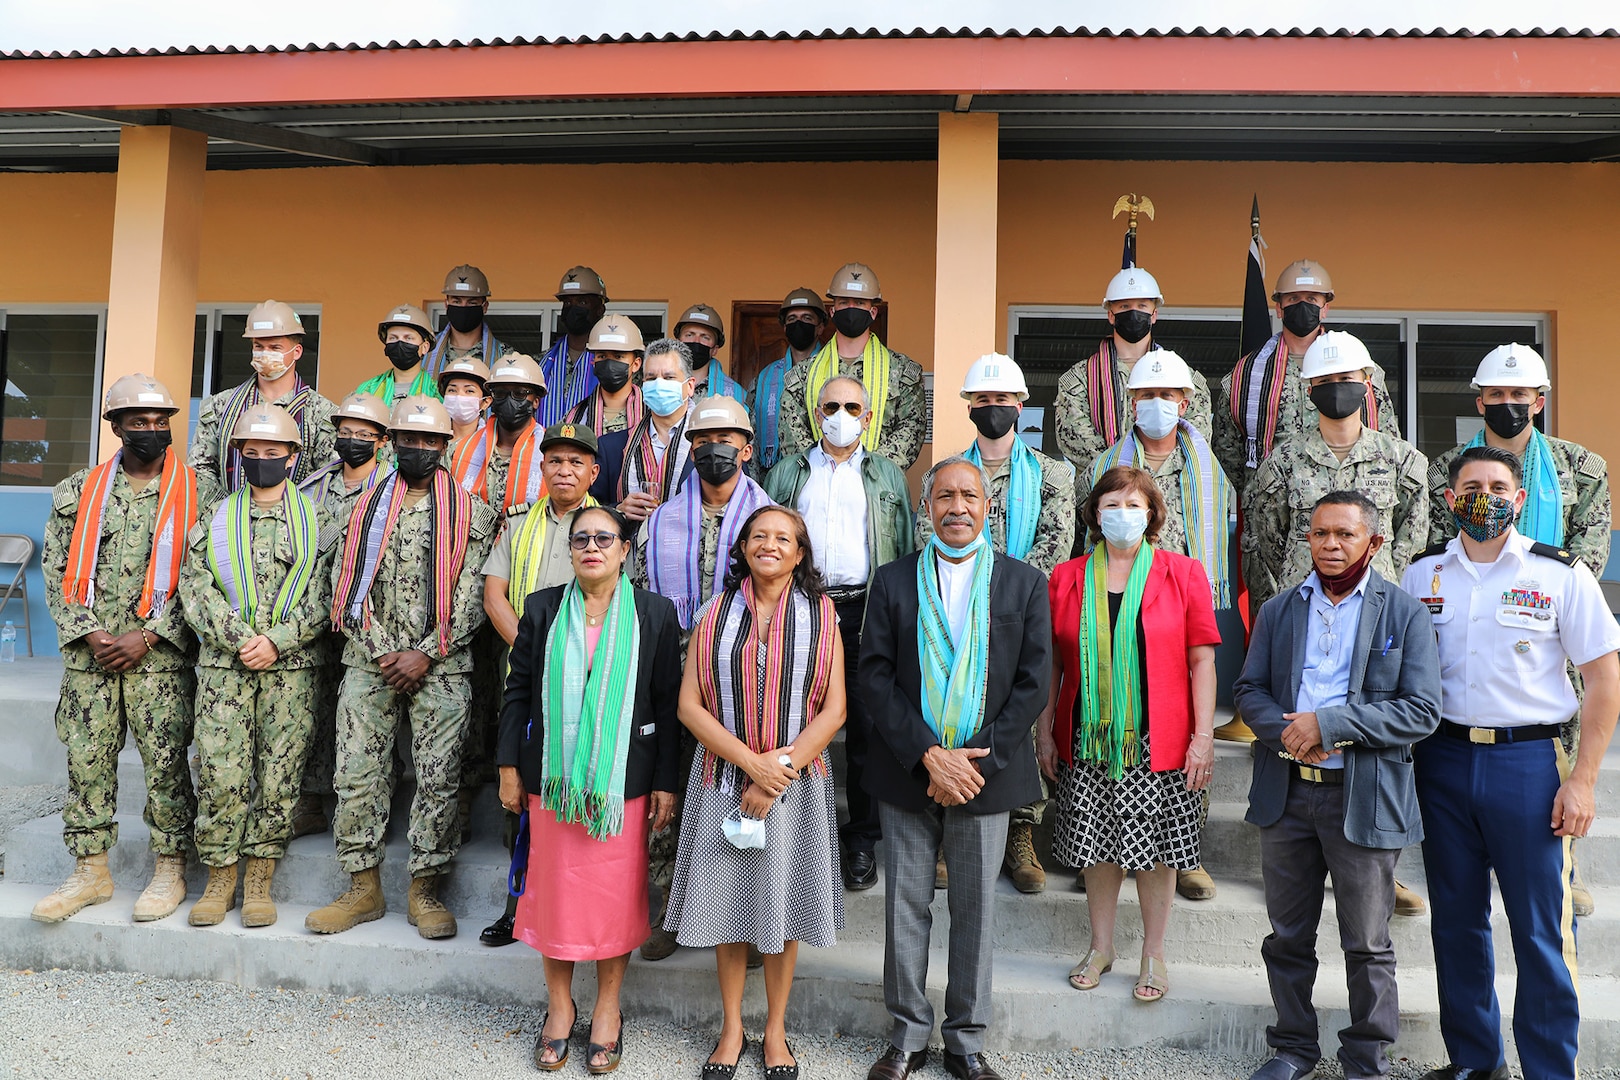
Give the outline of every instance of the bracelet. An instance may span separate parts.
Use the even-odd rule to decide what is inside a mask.
[[[1193,738],[1203,737],[1213,739],[1212,733],[1204,732],[1195,732],[1192,737]]]
[[[143,639],[143,642],[149,651],[152,647],[152,641],[150,640],[149,631],[143,627],[140,631]]]

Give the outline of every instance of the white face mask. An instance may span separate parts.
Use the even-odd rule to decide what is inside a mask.
[[[1163,438],[1176,428],[1179,418],[1179,403],[1168,399],[1158,398],[1150,398],[1137,401],[1135,405],[1136,426],[1140,428],[1144,434],[1153,439]]]
[[[1123,549],[1131,547],[1143,537],[1148,521],[1148,511],[1144,509],[1124,507],[1102,508],[1098,513],[1099,524],[1106,540],[1115,547]]]
[[[861,420],[841,409],[831,417],[824,417],[822,421],[822,435],[834,446],[844,448],[853,444],[863,435]]]
[[[460,424],[470,423],[477,419],[481,410],[482,399],[478,397],[465,395],[452,395],[444,398],[444,405],[453,422]]]
[[[290,368],[291,364],[287,354],[268,350],[253,350],[251,364],[258,375],[267,380],[274,381],[283,376]]]

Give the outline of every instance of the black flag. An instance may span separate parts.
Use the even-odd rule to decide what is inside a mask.
[[[1136,238],[1135,231],[1132,226],[1128,226],[1124,237],[1122,259],[1122,269],[1131,269],[1136,267]]]
[[[1248,249],[1246,275],[1242,315],[1239,358],[1249,356],[1257,352],[1272,334],[1270,311],[1265,285],[1265,265],[1263,251],[1266,245],[1261,236],[1257,194],[1254,198],[1251,216],[1251,242]],[[1131,240],[1127,238],[1127,251]]]

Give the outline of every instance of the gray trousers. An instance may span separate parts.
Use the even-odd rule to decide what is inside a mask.
[[[1312,992],[1318,969],[1316,939],[1324,902],[1324,880],[1331,874],[1349,994],[1350,1025],[1341,1031],[1339,1057],[1347,1077],[1384,1077],[1390,1070],[1386,1049],[1398,1034],[1396,963],[1388,926],[1394,907],[1394,870],[1399,850],[1366,848],[1346,840],[1344,833],[1344,785],[1318,784],[1292,779],[1284,814],[1275,824],[1260,830],[1265,901],[1272,929],[1261,948],[1278,1020],[1267,1028],[1267,1043],[1278,1053],[1303,1066],[1314,1066],[1321,1056]]]
[[[893,1020],[890,1043],[907,1054],[926,1048],[933,1029],[934,1011],[926,995],[936,859],[942,848],[949,875],[948,899],[950,918],[945,1016],[941,1031],[946,1052],[959,1055],[982,1052],[992,1009],[992,965],[995,888],[1005,846],[1010,816],[1006,813],[981,815],[935,805],[916,813],[885,802],[880,803],[886,882],[885,1002]]]

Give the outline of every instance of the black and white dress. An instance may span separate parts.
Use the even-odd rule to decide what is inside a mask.
[[[1053,842],[1053,856],[1061,865],[1082,868],[1100,863],[1114,863],[1126,870],[1149,871],[1158,863],[1179,869],[1193,869],[1201,864],[1203,792],[1187,790],[1185,773],[1178,769],[1155,773],[1150,766],[1151,706],[1141,674],[1145,668],[1146,640],[1139,623],[1136,677],[1141,688],[1142,711],[1149,721],[1140,732],[1140,759],[1137,765],[1127,766],[1121,779],[1112,781],[1105,766],[1075,758],[1073,767],[1059,764],[1058,809]],[[1110,622],[1116,620],[1123,594],[1109,593]],[[1073,731],[1080,732],[1084,696],[1077,694]]]

